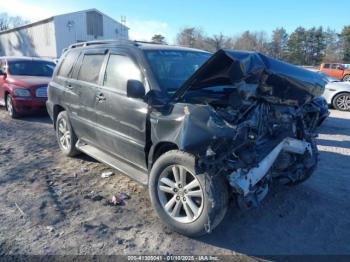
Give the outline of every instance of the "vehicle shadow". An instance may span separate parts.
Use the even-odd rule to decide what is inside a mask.
[[[320,129],[320,134],[331,135],[350,135],[350,119],[339,118],[333,117],[330,116],[323,124]],[[350,116],[350,111],[349,114]]]
[[[46,124],[52,124],[52,120],[50,118],[47,113],[42,113],[40,114],[28,116],[24,116],[20,118],[19,119],[23,121],[30,122],[34,122]]]
[[[88,155],[84,154],[86,153],[82,153],[80,154],[75,156],[74,158],[88,162],[95,163],[99,163],[99,161],[97,161],[97,160],[93,158]]]
[[[21,116],[17,119],[16,120],[31,122],[35,122],[47,124],[52,124],[52,122],[47,112],[43,111],[45,112],[39,112],[35,114],[29,115],[25,115]],[[0,114],[8,114],[5,107],[1,106],[0,107]],[[8,116],[9,118],[11,117],[9,116]]]

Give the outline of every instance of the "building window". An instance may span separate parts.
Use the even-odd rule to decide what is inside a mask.
[[[99,36],[103,36],[103,15],[95,11],[90,11],[86,13],[87,35],[93,35],[95,38]]]

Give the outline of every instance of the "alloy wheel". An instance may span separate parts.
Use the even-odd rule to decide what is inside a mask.
[[[158,182],[158,196],[162,207],[167,214],[173,219],[181,223],[190,223],[196,220],[201,214],[203,210],[204,202],[203,190],[199,182],[198,178],[183,166],[179,165],[172,165],[165,169],[160,176]]]
[[[340,109],[345,111],[350,110],[350,95],[345,94],[340,96],[339,96],[336,101],[336,106]]]
[[[61,145],[64,150],[69,150],[70,145],[71,141],[71,135],[67,122],[67,120],[63,118],[61,118],[58,123],[58,135],[59,141]]]

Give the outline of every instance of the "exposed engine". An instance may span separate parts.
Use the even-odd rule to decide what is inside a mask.
[[[296,106],[270,103],[263,99],[252,98],[232,87],[220,92],[206,92],[193,94],[192,100],[204,100],[214,108],[218,116],[214,121],[219,124],[220,121],[224,121],[226,125],[230,125],[236,132],[235,136],[231,141],[217,140],[211,144],[207,151],[206,158],[201,162],[207,168],[216,169],[215,172],[227,176],[231,186],[237,194],[240,206],[255,206],[265,197],[271,180],[277,180],[284,184],[293,185],[305,181],[313,172],[318,162],[318,151],[315,143],[316,129],[328,115],[327,106],[321,98],[317,98],[301,107]]]

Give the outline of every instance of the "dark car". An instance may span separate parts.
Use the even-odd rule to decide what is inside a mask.
[[[0,57],[0,105],[6,106],[7,109],[11,117],[15,118],[23,115],[46,111],[47,89],[48,84],[51,79],[55,66],[53,62],[37,58],[19,57]]]
[[[196,236],[209,232],[218,225],[225,215],[229,199],[236,199],[241,207],[255,206],[265,197],[272,180],[278,180],[285,184],[295,185],[309,178],[317,166],[317,150],[314,137],[316,129],[328,115],[327,104],[319,96],[323,93],[325,82],[317,74],[268,57],[259,53],[228,50],[221,50],[214,54],[189,48],[124,41],[77,43],[66,50],[55,72],[49,87],[47,109],[54,123],[59,146],[65,155],[70,156],[83,152],[121,171],[148,186],[152,203],[160,218],[173,229],[185,235]]]

